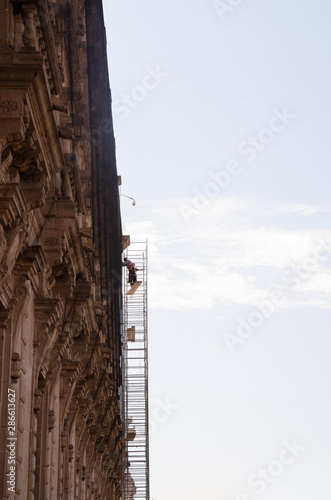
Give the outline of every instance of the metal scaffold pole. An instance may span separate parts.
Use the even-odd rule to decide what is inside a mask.
[[[148,430],[149,426],[148,417],[148,313],[147,290],[148,265],[147,256],[147,242],[141,243],[132,243],[125,252],[125,256],[138,268],[136,281],[132,286],[128,281],[128,270],[123,267],[123,312],[122,345],[122,406],[123,436],[122,487],[122,500],[144,499],[149,500],[149,437]]]

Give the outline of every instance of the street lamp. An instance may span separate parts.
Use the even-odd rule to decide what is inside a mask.
[[[132,200],[133,200],[132,205],[135,206],[136,204],[136,200],[135,202],[134,198],[128,196],[123,194],[119,195],[122,196],[123,196],[128,198]]]

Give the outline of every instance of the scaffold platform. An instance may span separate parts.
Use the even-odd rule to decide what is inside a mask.
[[[132,500],[137,499],[150,500],[149,491],[149,455],[148,414],[148,317],[147,284],[148,269],[147,254],[147,242],[141,243],[131,243],[123,255],[131,261],[139,271],[137,273],[137,280],[132,287],[128,281],[128,270],[123,267],[123,313],[122,336],[122,404],[123,440],[122,483],[122,500]]]

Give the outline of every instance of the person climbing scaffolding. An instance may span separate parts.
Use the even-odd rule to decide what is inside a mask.
[[[136,272],[141,270],[136,268],[134,263],[133,263],[126,257],[123,259],[122,266],[126,266],[129,272],[128,281],[131,285],[132,287],[135,282],[136,282],[137,278],[137,276]]]

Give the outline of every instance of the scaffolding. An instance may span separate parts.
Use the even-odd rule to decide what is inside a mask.
[[[128,282],[128,270],[123,267],[123,306],[122,353],[122,413],[123,429],[122,496],[122,500],[144,499],[149,500],[149,447],[148,424],[148,331],[147,296],[147,242],[142,243],[131,243],[130,247],[126,250],[124,255],[133,263],[138,270],[136,283],[131,286]]]

